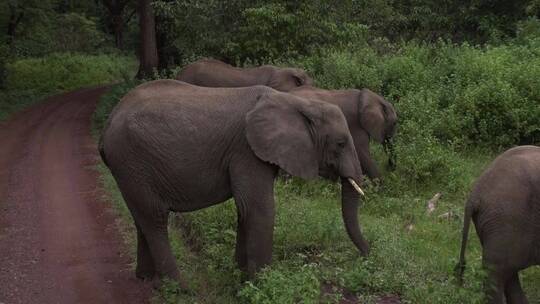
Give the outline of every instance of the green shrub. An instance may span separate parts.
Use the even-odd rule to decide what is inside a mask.
[[[136,62],[130,57],[107,55],[85,55],[64,53],[66,54],[55,54],[41,58],[32,58],[16,60],[6,64],[6,78],[4,86],[4,91],[0,93],[2,97],[0,101],[0,119],[6,118],[11,113],[44,98],[49,95],[66,91],[74,90],[79,88],[111,83],[130,77],[135,73]]]
[[[66,53],[64,54],[55,54],[41,58],[31,58],[18,60],[8,64],[6,68],[7,72],[6,89],[14,91],[21,91],[30,90],[41,93],[49,93],[67,91],[83,87],[113,82],[131,76],[135,68],[135,62],[132,58],[126,57],[120,57],[109,55],[97,55],[97,56],[73,54]]]
[[[303,58],[293,62],[293,65],[298,65],[304,67],[315,79],[318,86],[330,89],[360,88],[369,88],[375,91],[380,91],[382,84],[382,76],[378,69],[378,62],[380,59],[372,49],[366,47],[358,49],[355,52],[330,49],[322,51],[320,55]]]
[[[289,271],[290,267],[274,267],[270,270],[264,271],[260,274],[255,282],[247,282],[238,293],[239,299],[245,303],[260,303],[264,304],[285,303],[314,303],[319,303],[320,291],[320,283],[316,275],[316,265],[312,264],[301,265],[301,271]]]
[[[83,52],[87,54],[96,54],[104,51],[105,46],[111,50],[111,40],[100,30],[96,19],[86,17],[85,15],[73,12],[60,14],[48,9],[34,7],[34,9],[26,9],[23,20],[19,27],[17,35],[11,46],[12,50],[12,54],[18,58],[35,57],[45,57],[52,53],[79,52]],[[47,6],[46,2],[37,4],[26,4],[29,6]]]
[[[235,37],[235,47],[230,50],[233,55],[238,61],[243,62],[247,59],[257,62],[267,62],[275,60],[295,58],[316,53],[323,46],[342,47],[349,45],[356,45],[365,43],[367,35],[367,27],[353,23],[336,23],[320,14],[315,6],[303,4],[293,8],[284,4],[273,3],[243,10],[244,23],[239,28],[238,33]]]

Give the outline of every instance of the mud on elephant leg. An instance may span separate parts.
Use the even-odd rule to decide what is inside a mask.
[[[136,277],[145,280],[150,280],[154,278],[155,272],[155,266],[146,239],[139,226],[136,223],[137,233],[137,256]]]

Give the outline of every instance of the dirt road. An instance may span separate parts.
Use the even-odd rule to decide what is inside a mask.
[[[16,115],[7,123],[0,123],[0,303],[8,304],[27,303],[145,303],[150,295],[150,287],[136,279],[124,246],[115,226],[115,219],[106,203],[100,200],[101,194],[97,186],[97,174],[93,169],[98,159],[96,146],[90,135],[90,119],[99,96],[105,92],[105,87],[80,90],[52,97],[46,102]]]

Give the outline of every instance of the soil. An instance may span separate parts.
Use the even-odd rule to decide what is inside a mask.
[[[90,134],[90,121],[98,99],[108,88],[102,87],[80,90],[51,97],[44,102],[18,114],[5,123],[0,123],[0,303],[6,304],[31,303],[147,303],[152,293],[150,285],[135,278],[133,265],[115,223],[116,219],[108,204],[102,200],[103,192],[99,187],[98,176],[95,166],[99,158],[96,145]]]

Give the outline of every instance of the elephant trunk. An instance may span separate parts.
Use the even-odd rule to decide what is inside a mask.
[[[369,246],[367,242],[364,238],[362,234],[358,220],[359,194],[354,188],[347,178],[341,178],[342,190],[342,215],[345,227],[348,234],[350,238],[355,245],[363,256],[367,256],[369,252]]]

